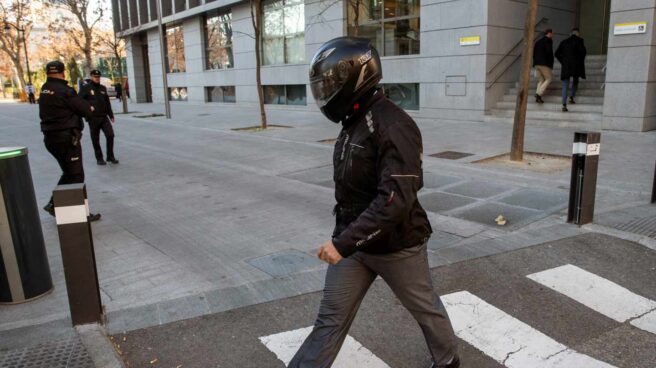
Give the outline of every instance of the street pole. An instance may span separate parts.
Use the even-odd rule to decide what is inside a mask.
[[[164,94],[164,98],[166,114],[166,118],[169,119],[171,118],[171,114],[169,97],[168,90],[167,75],[164,44],[164,35],[163,30],[162,19],[161,0],[157,0],[157,11],[158,25],[160,45],[160,52],[162,69],[162,73]]]
[[[520,77],[520,82],[518,90],[514,118],[513,131],[510,158],[513,161],[522,161],[524,148],[524,135],[527,105],[528,93],[532,63],[532,49],[534,38],[538,6],[538,0],[530,0],[528,7],[526,18],[524,34],[524,46],[522,58],[522,67]]]

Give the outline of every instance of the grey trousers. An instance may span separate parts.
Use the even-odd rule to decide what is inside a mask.
[[[439,297],[433,290],[427,258],[427,245],[423,244],[394,253],[377,255],[358,252],[334,265],[328,267],[323,295],[318,316],[313,329],[289,364],[289,368],[326,368],[331,367],[345,339],[363,298],[378,274],[383,278],[401,302],[417,321],[423,333],[433,359],[438,365],[447,363],[457,351],[457,341],[446,310]]]

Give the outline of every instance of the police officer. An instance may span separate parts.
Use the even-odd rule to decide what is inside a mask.
[[[82,86],[79,95],[93,106],[94,110],[90,119],[88,119],[91,138],[95,153],[96,160],[98,165],[106,165],[106,161],[116,165],[120,162],[114,157],[114,133],[112,125],[115,121],[111,105],[106,87],[100,83],[101,73],[98,69],[90,71],[91,80]],[[100,144],[100,131],[102,130],[106,138],[107,161],[104,160],[102,150]]]
[[[422,158],[422,139],[417,125],[404,111],[388,100],[377,86],[382,77],[380,60],[377,52],[366,39],[342,37],[327,42],[316,52],[310,66],[310,82],[313,95],[322,113],[331,121],[343,124],[335,146],[334,157],[335,205],[336,225],[332,238],[320,246],[318,257],[329,264],[323,296],[313,330],[290,362],[290,368],[326,368],[331,366],[339,351],[362,300],[377,275],[381,276],[420,325],[433,360],[433,367],[457,368],[460,362],[457,352],[457,341],[445,308],[432,286],[427,257],[427,241],[432,231],[426,213],[418,202],[417,192],[423,185]]]
[[[41,122],[41,129],[44,135],[44,142],[47,149],[58,162],[63,172],[57,185],[80,183],[84,183],[84,174],[82,158],[81,139],[84,126],[82,117],[90,118],[94,108],[77,95],[76,91],[67,85],[65,78],[65,65],[59,61],[51,61],[46,66],[47,81],[41,88],[39,102],[39,110]],[[52,197],[44,209],[54,217],[54,206]],[[89,221],[96,221],[100,219],[101,214],[89,214]]]

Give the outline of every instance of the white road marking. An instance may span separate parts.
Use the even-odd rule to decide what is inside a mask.
[[[573,265],[569,264],[529,275],[527,277],[560,293],[600,313],[621,323],[631,320],[631,324],[646,331],[656,334],[656,302],[636,294],[617,284]]]
[[[612,368],[613,366],[580,353],[573,350],[517,319],[495,307],[467,291],[463,291],[446,295],[442,297],[455,330],[458,337],[464,340],[505,366],[511,368]]]
[[[350,336],[347,336],[341,349],[333,365],[334,368],[390,368],[388,365]],[[260,341],[282,361],[287,366],[305,339],[312,331],[312,327],[303,328],[262,337],[260,337]]]

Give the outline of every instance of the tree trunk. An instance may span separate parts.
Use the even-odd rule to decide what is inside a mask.
[[[255,41],[256,72],[256,86],[258,93],[259,107],[260,111],[261,127],[263,129],[267,129],[267,118],[264,103],[264,98],[261,80],[261,55],[260,40],[262,12],[262,4],[261,0],[251,0],[251,15],[254,29]],[[255,15],[253,12],[253,7],[255,7]]]
[[[532,63],[532,48],[534,41],[534,36],[538,5],[538,0],[530,0],[527,12],[524,33],[524,45],[522,59],[522,66],[515,110],[512,140],[510,158],[513,161],[522,161],[524,149],[524,135],[527,105],[528,93]]]

